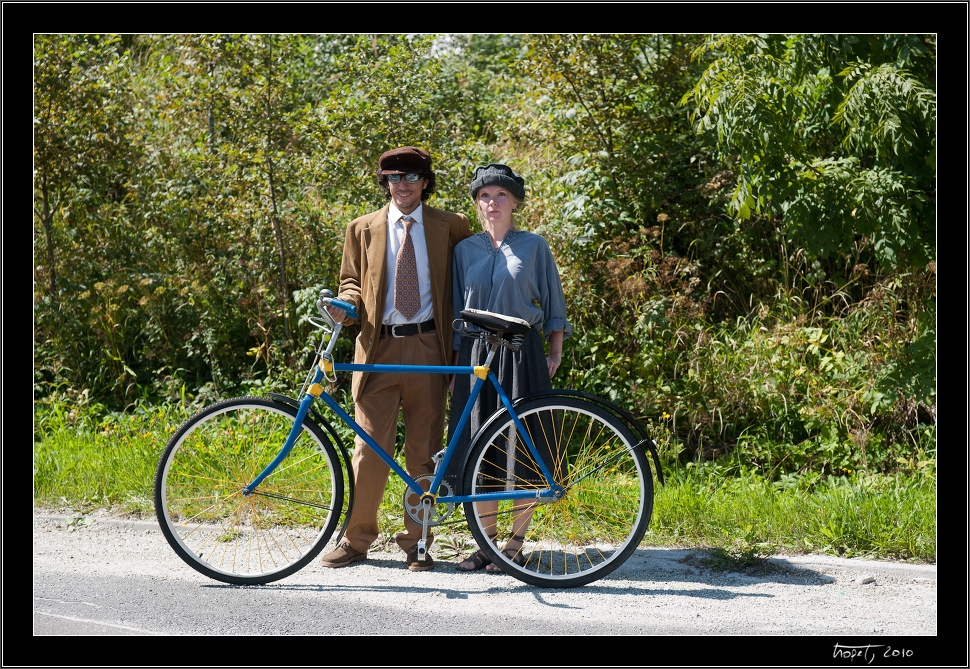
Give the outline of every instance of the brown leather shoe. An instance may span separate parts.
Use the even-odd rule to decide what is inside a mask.
[[[355,549],[347,542],[341,542],[335,550],[323,556],[321,560],[321,564],[326,567],[335,568],[344,567],[356,562],[365,560],[367,556],[366,552],[360,552]]]
[[[407,551],[406,556],[406,562],[407,568],[411,571],[427,571],[434,568],[434,562],[429,552],[426,556],[425,560],[418,560],[418,548],[417,544]]]

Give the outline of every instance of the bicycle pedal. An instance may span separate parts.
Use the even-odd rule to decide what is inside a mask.
[[[420,561],[426,561],[427,557],[426,541],[423,539],[418,541],[417,546],[417,559]]]

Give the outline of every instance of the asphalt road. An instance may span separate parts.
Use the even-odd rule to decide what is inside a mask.
[[[937,635],[937,566],[848,560],[822,556],[776,557],[771,561],[780,569],[761,575],[712,571],[701,563],[702,552],[686,549],[642,548],[612,575],[584,587],[570,590],[538,589],[501,574],[459,573],[452,562],[439,561],[434,571],[414,573],[405,570],[401,553],[372,553],[368,561],[335,571],[315,564],[282,581],[261,587],[230,586],[208,579],[185,565],[170,548],[154,522],[130,522],[99,511],[76,523],[66,516],[35,509],[33,517],[33,634],[38,635],[520,635],[712,636],[754,642],[756,638],[801,639],[795,655],[861,664],[865,656],[838,656],[847,652],[896,653],[907,665],[926,657],[925,641]],[[471,661],[435,662],[435,666],[478,664],[473,653]],[[595,664],[627,664],[608,654]],[[561,654],[550,657],[550,664],[562,664]],[[711,649],[696,646],[691,657]],[[581,657],[571,653],[564,664]]]

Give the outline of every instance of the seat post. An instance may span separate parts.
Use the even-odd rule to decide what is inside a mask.
[[[489,350],[485,361],[482,366],[486,368],[490,368],[495,355],[500,344],[499,344],[498,340],[491,340]]]

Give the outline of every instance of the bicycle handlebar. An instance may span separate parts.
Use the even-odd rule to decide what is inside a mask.
[[[465,336],[486,338],[491,344],[501,345],[514,351],[519,349],[523,343],[525,334],[532,328],[529,323],[520,319],[485,311],[470,309],[461,311],[462,318],[454,321],[455,332]],[[355,306],[335,298],[329,288],[321,291],[317,304],[318,311],[332,325],[334,337],[330,338],[330,344],[323,355],[328,359],[341,326],[328,311],[328,307],[334,307],[345,311],[348,318],[357,319],[358,313]],[[485,332],[472,332],[467,327],[468,322],[482,329]]]

